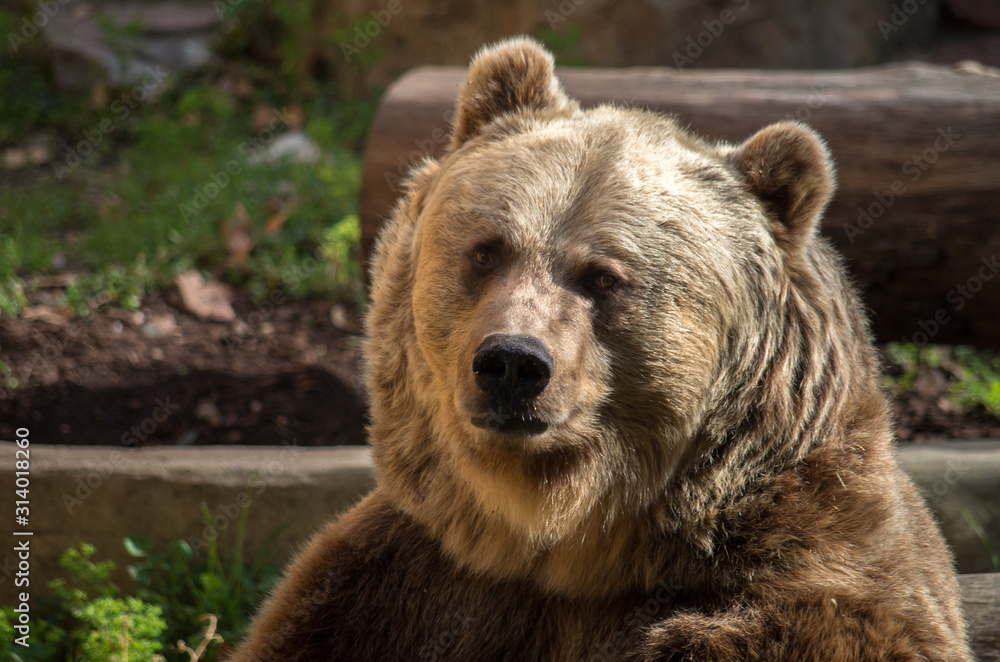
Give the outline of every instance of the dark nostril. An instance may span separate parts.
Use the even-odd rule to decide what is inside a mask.
[[[502,334],[495,334],[486,338],[477,350],[473,360],[473,370],[478,387],[485,392],[492,394],[502,394],[523,398],[531,398],[537,396],[546,388],[553,371],[553,359],[545,346],[539,339],[529,336]]]
[[[473,366],[477,383],[482,390],[491,390],[499,386],[504,380],[507,370],[507,364],[503,357],[496,351],[491,351],[484,354],[477,354]]]

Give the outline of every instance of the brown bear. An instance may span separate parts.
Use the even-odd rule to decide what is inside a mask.
[[[514,38],[477,54],[461,92],[448,153],[418,166],[377,245],[366,346],[377,490],[311,541],[261,610],[235,660],[652,660],[809,662],[970,660],[950,554],[917,492],[894,461],[890,418],[866,321],[839,259],[817,230],[834,185],[830,155],[814,131],[793,121],[770,125],[738,146],[704,142],[667,116],[609,105],[583,110],[562,92],[549,54],[531,40]]]

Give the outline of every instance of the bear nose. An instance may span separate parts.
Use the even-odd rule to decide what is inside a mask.
[[[536,338],[523,335],[495,334],[487,337],[481,344],[475,354],[472,366],[477,386],[488,395],[503,395],[526,399],[532,398],[540,394],[548,383],[553,371],[553,359],[544,344]]]

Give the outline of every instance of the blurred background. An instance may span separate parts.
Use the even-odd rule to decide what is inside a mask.
[[[275,574],[271,559],[283,560],[334,506],[325,489],[342,489],[340,508],[371,487],[368,472],[348,489],[317,480],[292,501],[276,484],[254,508],[261,519],[247,526],[247,506],[269,481],[248,482],[222,453],[193,466],[171,463],[151,453],[122,454],[137,447],[249,444],[288,474],[309,474],[316,461],[299,447],[365,443],[366,408],[359,347],[365,298],[358,205],[364,151],[380,97],[396,78],[419,65],[464,65],[483,44],[509,35],[530,34],[549,46],[561,67],[655,67],[685,71],[711,68],[848,69],[911,60],[949,65],[1000,82],[1000,58],[1000,2],[989,0],[569,0],[543,2],[471,0],[356,0],[277,3],[258,0],[110,2],[4,0],[0,5],[0,429],[0,440],[10,441],[29,428],[31,443],[91,446],[102,462],[87,474],[74,474],[78,449],[53,449],[48,490],[36,490],[32,513],[51,513],[35,543],[49,561],[33,578],[39,587],[53,574],[71,579],[47,587],[56,596],[26,660],[64,659],[90,645],[82,659],[107,660],[118,645],[121,613],[134,619],[129,641],[156,640],[169,659],[224,659],[225,644],[214,644],[197,655],[166,650],[166,642],[237,638]],[[1000,437],[1000,355],[993,349],[900,341],[880,346],[901,442]],[[970,540],[967,568],[1000,570],[995,534],[995,498],[992,491],[977,511],[966,499],[952,519]],[[232,482],[198,489],[170,482],[217,466]],[[971,461],[953,466],[945,453],[944,494],[980,465]],[[10,644],[16,615],[10,606],[0,612],[0,653]],[[145,469],[166,474],[165,488],[129,468],[146,457]],[[125,580],[142,603],[112,599]],[[119,560],[118,570],[104,563],[82,536]],[[254,539],[255,556],[243,558],[244,532]],[[131,659],[154,659],[150,650],[131,649]],[[121,548],[120,528],[136,533]],[[164,511],[150,517],[154,499]]]
[[[683,70],[715,67],[809,69],[861,67],[910,58],[947,64],[971,59],[987,65],[1000,65],[1000,3],[969,0],[653,0],[625,3],[608,0],[565,0],[545,3],[442,0],[357,0],[284,3],[250,0],[118,3],[47,0],[3,3],[0,13],[0,335],[0,438],[12,438],[16,422],[31,422],[45,443],[140,445],[291,442],[306,445],[364,443],[364,407],[357,337],[365,300],[357,208],[363,149],[378,99],[388,84],[407,70],[425,64],[465,65],[480,45],[516,33],[536,36],[568,67],[655,66]],[[982,436],[999,429],[1000,387],[991,356],[956,356],[953,351],[903,346],[889,352],[887,368],[911,388],[897,389],[903,437]],[[165,421],[133,431],[167,395],[180,404]],[[976,398],[954,397],[952,382],[963,374],[980,374]]]
[[[902,60],[1000,65],[1000,3],[969,0],[653,0],[625,3],[608,0],[565,0],[545,3],[442,0],[357,0],[284,3],[249,0],[124,2],[5,2],[0,9],[0,343],[0,438],[12,438],[16,421],[32,423],[46,443],[151,445],[235,443],[362,444],[365,406],[359,374],[358,331],[365,300],[357,208],[363,149],[380,94],[403,72],[424,64],[464,65],[481,45],[508,35],[530,34],[544,42],[565,67],[655,66],[684,71],[711,67],[809,69],[861,67]],[[900,405],[901,438],[999,434],[1000,388],[993,356],[899,345],[886,353]],[[165,421],[132,431],[166,395],[180,404]],[[953,382],[964,375],[976,383],[956,397]]]

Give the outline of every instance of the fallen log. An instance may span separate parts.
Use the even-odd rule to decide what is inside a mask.
[[[962,595],[964,612],[969,629],[971,646],[978,662],[1000,662],[1000,573],[960,575],[959,579]]]
[[[662,69],[560,69],[559,74],[569,95],[580,100],[585,107],[609,101],[676,114],[702,136],[736,142],[744,139],[767,123],[790,118],[808,122],[825,137],[837,164],[839,189],[825,219],[824,232],[846,257],[870,310],[879,340],[972,344],[1000,347],[1000,184],[1000,72],[976,65],[960,67],[907,63],[866,69],[827,71],[706,70],[685,72]],[[466,70],[452,67],[423,67],[406,74],[389,88],[376,115],[366,149],[360,204],[363,250],[365,256],[399,192],[399,184],[411,165],[426,155],[440,155],[447,143],[453,104]]]

